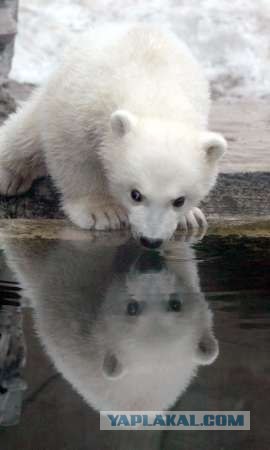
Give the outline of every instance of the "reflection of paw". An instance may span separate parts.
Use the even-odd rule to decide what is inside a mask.
[[[120,207],[116,205],[91,205],[91,202],[86,200],[80,201],[76,201],[68,202],[64,204],[64,209],[67,214],[73,223],[79,226],[80,228],[96,230],[114,230],[122,228],[128,226],[128,220],[127,215],[124,210]]]
[[[30,189],[31,185],[32,185],[33,179],[29,174],[16,173],[11,170],[1,167],[0,168],[0,194],[4,196],[13,196],[21,194],[25,192]]]
[[[207,226],[207,221],[204,214],[199,208],[195,207],[194,206],[180,221],[178,227],[179,228],[185,231],[189,231],[192,232],[196,231],[200,229],[206,230]]]

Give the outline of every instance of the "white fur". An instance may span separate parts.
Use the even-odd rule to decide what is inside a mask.
[[[98,410],[162,410],[173,405],[190,383],[200,365],[211,364],[218,356],[218,345],[212,330],[212,315],[200,289],[196,263],[192,249],[184,242],[173,246],[174,258],[167,261],[157,254],[146,267],[145,258],[149,258],[150,252],[142,256],[136,249],[104,247],[101,242],[37,241],[17,240],[7,246],[6,251],[9,263],[25,289],[25,294],[32,300],[37,331],[44,346],[57,368],[85,399],[90,404]],[[169,302],[172,297],[182,304],[179,312],[169,311]],[[135,302],[140,306],[140,313],[135,315],[127,314],[128,305]]]
[[[40,88],[26,104],[6,122],[0,133],[0,193],[10,195],[20,193],[28,189],[35,177],[45,174],[45,165],[62,195],[64,210],[74,223],[84,228],[107,229],[119,228],[129,220],[134,234],[152,239],[169,239],[180,222],[193,228],[201,225],[201,215],[194,209],[214,184],[217,173],[217,161],[226,148],[226,141],[217,134],[207,134],[207,126],[209,103],[208,85],[199,66],[185,45],[169,31],[150,25],[136,24],[127,26],[118,25],[92,31],[79,39],[77,44],[70,49],[60,65],[44,87]],[[130,195],[132,188],[142,192],[144,200],[141,204],[135,204]],[[183,208],[173,208],[172,201],[181,196],[187,197]]]

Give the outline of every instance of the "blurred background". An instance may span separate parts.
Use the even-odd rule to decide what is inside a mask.
[[[263,98],[270,95],[270,0],[104,0],[20,0],[18,30],[15,47],[15,57],[10,78],[19,82],[39,84],[46,78],[53,68],[67,43],[80,32],[88,29],[95,24],[111,21],[141,21],[161,23],[169,23],[173,29],[190,47],[194,54],[201,62],[212,85],[214,96]]]

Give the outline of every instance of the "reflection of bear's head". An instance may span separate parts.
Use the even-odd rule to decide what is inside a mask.
[[[7,250],[10,262],[34,304],[37,330],[46,349],[56,366],[86,400],[98,410],[139,410],[164,409],[171,406],[189,384],[199,365],[211,364],[218,355],[218,344],[212,333],[212,315],[200,291],[195,260],[191,249],[184,243],[179,249],[178,261],[167,261],[158,254],[148,254],[139,255],[137,250],[124,246],[119,249],[95,244],[63,242],[56,244],[51,241],[40,247],[31,243],[22,243],[18,246],[11,244]]]

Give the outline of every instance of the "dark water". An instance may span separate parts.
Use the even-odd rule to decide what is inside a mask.
[[[200,243],[175,242],[165,254],[143,252],[132,242],[99,239],[94,241],[16,240],[4,242],[1,257],[0,289],[0,450],[104,450],[108,449],[127,450],[196,450],[268,450],[270,446],[269,402],[270,398],[270,247],[268,239],[220,238],[208,236]],[[99,430],[99,410],[161,410],[165,409],[192,411],[233,411],[248,410],[251,414],[251,431],[155,431],[133,432]]]

